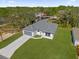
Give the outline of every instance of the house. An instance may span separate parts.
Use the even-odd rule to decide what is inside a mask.
[[[79,28],[73,28],[72,31],[72,40],[75,46],[78,46],[79,44]]]
[[[23,29],[23,34],[26,35],[35,36],[36,35],[40,35],[45,38],[52,39],[53,39],[55,33],[58,25],[55,23],[48,23],[48,20],[46,19],[42,20],[41,20],[31,25],[30,25],[27,27]]]
[[[57,16],[49,16],[49,19],[57,19]]]
[[[46,13],[40,12],[39,13],[35,13],[36,18],[37,17],[41,17],[46,16]]]
[[[37,20],[36,21],[36,22],[42,20],[42,19],[46,19],[46,17],[45,17],[47,14],[43,12],[38,12],[40,13],[35,13],[35,16]]]

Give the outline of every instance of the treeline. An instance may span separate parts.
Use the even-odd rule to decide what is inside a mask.
[[[50,16],[57,16],[58,18],[56,21],[56,23],[61,24],[59,25],[66,27],[64,26],[69,26],[70,25],[72,27],[76,27],[74,26],[79,27],[79,7],[67,6],[60,6],[58,7],[12,7],[0,8],[0,24],[2,24],[6,23],[7,25],[7,23],[15,28],[20,28],[20,29],[24,28],[24,27],[29,25],[35,22],[36,19],[35,14],[35,13],[39,13],[40,12],[45,13]]]

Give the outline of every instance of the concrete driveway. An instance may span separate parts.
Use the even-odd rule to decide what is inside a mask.
[[[0,55],[0,59],[9,59],[7,57]]]
[[[18,48],[22,45],[28,40],[32,37],[31,36],[25,35],[22,36],[7,46],[1,49],[0,50],[0,55],[8,58],[8,59],[12,58],[11,57]]]

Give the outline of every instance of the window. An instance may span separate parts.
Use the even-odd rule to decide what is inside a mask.
[[[47,36],[51,36],[49,35],[51,34],[46,32],[45,35]]]

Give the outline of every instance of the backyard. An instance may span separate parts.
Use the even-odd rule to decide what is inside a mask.
[[[77,59],[76,56],[77,58],[75,49],[71,41],[70,28],[66,29],[68,28],[58,28],[58,29],[53,40],[43,39],[37,40],[39,39],[31,39],[29,40],[18,49],[14,54],[11,59]]]

